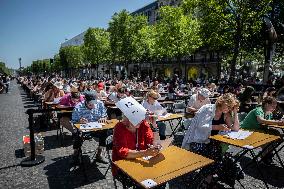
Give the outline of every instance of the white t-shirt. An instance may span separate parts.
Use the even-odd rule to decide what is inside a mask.
[[[156,100],[152,106],[150,103],[149,104],[147,100],[143,100],[145,101],[142,101],[142,106],[146,109],[156,114],[157,115],[162,115],[165,111],[166,113],[166,109],[162,107],[160,103],[157,101]]]
[[[206,99],[202,101],[198,100],[197,95],[199,94],[196,94],[192,95],[188,103],[188,107],[193,107],[191,108],[199,109],[204,105],[209,104],[211,103],[209,99],[210,98],[206,98]]]

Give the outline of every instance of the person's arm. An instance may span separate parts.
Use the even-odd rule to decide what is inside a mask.
[[[187,112],[190,113],[195,113],[199,110],[198,109],[191,107],[187,107]]]
[[[257,121],[261,124],[266,125],[264,126],[271,125],[284,125],[284,120],[269,120],[262,118],[264,117],[258,116],[257,117]]]
[[[113,151],[118,153],[117,154],[117,155],[124,159],[133,159],[148,156],[154,156],[158,154],[159,150],[155,148],[151,148],[144,150],[140,150],[140,151],[129,149],[128,142],[129,139],[125,134],[124,130],[118,124],[122,124],[120,123],[119,123],[114,127],[113,142],[113,148],[117,150]]]
[[[240,127],[240,125],[238,117],[238,108],[234,109],[233,112],[234,116],[233,121],[232,121],[230,113],[225,114],[225,120],[226,124],[230,129],[234,131],[238,131]]]
[[[193,105],[195,101],[195,98],[193,98],[197,95],[193,95],[193,97],[192,95],[188,103],[187,110],[188,113],[195,113],[199,110],[195,108],[194,109]]]
[[[220,124],[218,125],[212,125],[212,130],[226,131],[232,130],[225,124]]]

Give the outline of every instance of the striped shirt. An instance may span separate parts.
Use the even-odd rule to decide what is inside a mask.
[[[94,108],[92,109],[87,108],[85,104],[85,101],[78,103],[75,107],[72,113],[72,122],[74,123],[78,123],[81,118],[86,118],[89,122],[93,122],[97,121],[101,118],[107,117],[107,114],[106,109],[103,102],[99,100],[96,101],[98,102],[94,104]]]

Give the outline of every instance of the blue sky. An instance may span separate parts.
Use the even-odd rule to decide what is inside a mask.
[[[120,10],[125,9],[131,12],[136,10],[154,1],[155,0],[0,0],[0,61],[5,62],[7,67],[14,68],[19,68],[18,58],[22,57],[22,66],[26,67],[31,64],[33,60],[48,58],[52,58],[59,51],[60,45],[65,39],[69,39],[81,33],[90,27],[107,27],[112,15]]]

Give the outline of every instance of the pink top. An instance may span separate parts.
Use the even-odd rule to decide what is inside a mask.
[[[58,104],[71,107],[75,107],[78,103],[84,101],[84,96],[82,95],[80,95],[79,101],[75,102],[77,101],[72,101],[71,94],[72,93],[68,93],[66,94],[60,99],[60,103]]]

